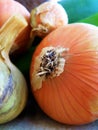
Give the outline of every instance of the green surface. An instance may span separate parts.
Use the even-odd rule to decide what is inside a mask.
[[[98,12],[98,0],[59,0],[59,3],[64,7],[68,14],[69,20],[70,23],[75,22],[90,16]]]
[[[79,21],[80,22],[82,22],[92,24],[98,26],[98,12],[97,14],[91,15],[91,16]]]

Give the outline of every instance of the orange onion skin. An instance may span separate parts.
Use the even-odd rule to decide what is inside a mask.
[[[30,20],[30,14],[28,10],[20,3],[16,1],[12,0],[0,0],[0,28],[8,19],[8,18],[15,14],[19,14],[20,16],[20,14],[27,20],[28,24],[28,25],[20,34],[17,38],[14,44],[13,45],[12,50],[11,48],[11,52],[18,51],[16,52],[20,52],[26,50],[29,46],[30,32],[31,28],[29,24]]]
[[[59,28],[50,33],[50,34],[43,39],[36,49],[33,55],[31,63],[30,72],[30,76],[32,92],[38,104],[41,108],[48,116],[57,121],[66,124],[77,125],[89,123],[96,120],[98,117],[98,28],[89,24],[77,23],[75,24],[70,24]],[[34,66],[36,57],[40,55],[41,50],[45,47],[49,47],[50,46],[56,47],[58,46],[66,48],[69,48],[69,52],[65,56],[66,61],[65,64],[63,73],[59,76],[54,78],[49,78],[43,81],[42,84],[41,88],[39,89],[34,90],[35,84],[32,83],[32,77],[34,70]]]

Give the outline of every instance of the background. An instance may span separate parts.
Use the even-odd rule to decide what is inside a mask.
[[[59,123],[51,119],[44,114],[40,109],[35,101],[33,96],[29,90],[29,92],[28,102],[24,110],[17,118],[10,122],[3,125],[0,125],[0,130],[98,130],[98,121],[96,121],[86,125],[77,126],[73,126],[65,125]],[[62,0],[58,2],[66,9],[69,19],[69,23],[77,22],[90,16],[95,15],[97,16],[98,8],[98,0]],[[28,83],[28,87],[29,89],[30,90],[29,75],[29,71],[28,73],[31,58],[34,50],[34,46],[32,47],[31,47],[27,54],[25,54],[21,55],[18,59],[16,57],[15,62],[13,59],[13,61],[16,65],[22,72],[26,78]],[[47,0],[16,0],[21,3],[30,11],[35,7]],[[98,24],[96,19],[98,18],[94,16],[95,20],[94,22],[93,17],[91,17],[89,21],[89,22],[91,21],[96,24]],[[33,46],[34,45],[40,42],[41,39],[37,38],[35,38],[34,42]],[[25,59],[27,61],[24,66],[24,69],[21,64]]]

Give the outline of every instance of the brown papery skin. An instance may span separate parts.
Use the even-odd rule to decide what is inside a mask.
[[[29,24],[30,20],[30,14],[28,10],[20,3],[16,1],[12,0],[0,0],[0,28],[8,19],[8,18],[16,14],[18,14],[24,16],[28,23],[28,25],[21,33],[17,38],[14,44],[13,45],[12,50],[11,48],[11,52],[13,52],[17,50],[19,50],[16,52],[20,52],[25,50],[29,47],[30,33],[31,28]]]
[[[37,102],[41,108],[48,116],[57,121],[66,124],[78,125],[83,124],[89,123],[97,119],[98,117],[98,28],[90,24],[76,23],[77,24],[72,24],[61,27],[57,29],[44,38],[42,42],[38,45],[32,58],[30,71],[30,75],[32,92],[34,95]],[[32,76],[35,68],[34,67],[36,57],[40,55],[41,50],[45,47],[50,47],[48,46],[58,47],[56,46],[67,48],[69,48],[69,51],[65,56],[66,61],[63,73],[59,76],[54,78],[49,78],[44,81],[43,80],[42,86],[41,88],[36,90],[34,89],[35,85],[33,82]]]

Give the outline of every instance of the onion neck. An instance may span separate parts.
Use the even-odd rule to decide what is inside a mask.
[[[32,86],[34,86],[34,90],[41,88],[42,84],[42,80],[43,81],[47,79],[52,78],[59,76],[62,72],[63,74],[65,64],[66,62],[66,58],[64,57],[68,54],[65,53],[68,53],[69,49],[70,48],[56,47],[46,47],[44,48],[43,48],[39,56],[37,58],[36,56],[34,67],[34,71],[31,78],[32,78]]]
[[[67,52],[67,49],[58,47],[57,48],[51,47],[46,47],[48,48],[44,48],[42,51],[43,54],[40,59],[41,59],[41,61],[39,69],[37,73],[37,75],[41,76],[39,77],[44,76],[45,78],[49,78],[50,76],[50,78],[58,76],[63,72],[65,63],[65,57],[64,59],[63,54],[66,50]]]
[[[0,30],[0,53],[3,51],[8,54],[9,54],[9,52],[15,40],[19,34],[27,25],[27,23],[25,19],[20,15],[19,16],[15,15],[15,16],[10,17],[2,27]]]

